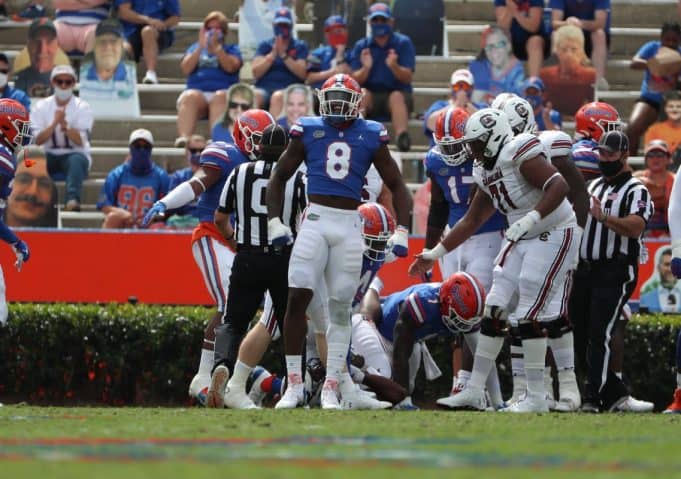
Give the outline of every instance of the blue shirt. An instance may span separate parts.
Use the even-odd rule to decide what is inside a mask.
[[[595,14],[596,10],[607,10],[608,14],[605,31],[609,31],[610,27],[610,0],[550,0],[549,8],[563,11],[564,14],[563,18],[574,17],[584,20],[588,20],[591,21],[595,19]]]
[[[473,176],[473,161],[469,160],[458,166],[447,165],[438,153],[436,148],[431,148],[428,152],[425,159],[425,167],[428,175],[441,189],[449,205],[448,225],[451,227],[462,218],[469,208],[471,187],[474,183]],[[505,230],[507,222],[505,217],[497,210],[493,216],[482,225],[474,234]]]
[[[221,194],[228,176],[237,165],[247,162],[248,158],[233,144],[222,142],[211,142],[203,151],[200,156],[199,165],[204,168],[218,169],[220,173],[220,179],[200,195],[197,206],[199,221],[204,222],[213,222],[214,215],[219,203],[219,198]]]
[[[600,170],[598,165],[599,157],[598,151],[595,149],[599,144],[591,139],[583,139],[576,142],[572,145],[571,156],[577,168],[585,174],[590,175],[596,174],[600,176]]]
[[[562,126],[562,118],[560,112],[555,110],[551,109],[549,113],[551,121],[554,125],[559,127],[559,130]],[[541,112],[535,115],[535,120],[537,127],[539,131],[543,131],[547,129]]]
[[[491,63],[486,60],[473,60],[469,65],[469,71],[474,75],[475,90],[482,90],[487,92],[491,97],[495,97],[499,94],[505,92],[514,93],[522,97],[524,88],[525,76],[524,69],[522,63],[516,60],[512,65],[510,69],[499,78],[494,78]]]
[[[439,299],[440,283],[422,283],[410,287],[400,292],[395,293],[387,297],[382,305],[382,321],[377,326],[379,332],[386,339],[392,342],[394,338],[393,334],[397,321],[402,310],[415,327],[415,341],[425,340],[435,336],[446,336],[451,334],[443,322]]]
[[[664,103],[663,95],[665,92],[675,88],[677,79],[677,76],[655,76],[647,68],[644,73],[643,81],[641,85],[641,97],[661,105]],[[648,60],[654,57],[662,46],[660,41],[649,41],[642,46],[635,55],[645,60]],[[681,54],[681,46],[676,50]]]
[[[143,15],[160,20],[165,20],[170,17],[175,16],[181,16],[179,0],[115,0],[114,6],[117,8],[126,3],[131,3],[131,9],[137,13]],[[136,30],[141,29],[143,25],[131,23],[125,21],[121,21],[124,31],[126,37],[132,35]]]
[[[2,92],[0,98],[6,98],[15,100],[22,104],[26,109],[28,111],[30,111],[30,98],[27,93],[22,90],[15,88],[13,88],[8,85],[6,85]]]
[[[145,175],[137,175],[133,173],[128,161],[111,170],[107,176],[96,208],[101,209],[105,206],[115,206],[131,212],[134,220],[141,219],[156,201],[166,195],[169,190],[169,176],[162,168],[153,163],[151,172]]]
[[[191,166],[176,171],[170,175],[169,191],[171,191],[180,184],[192,178],[193,174]],[[197,201],[199,200],[195,200],[171,212],[174,214],[181,215],[191,215],[198,218]]]
[[[213,92],[228,88],[239,81],[239,73],[241,66],[234,73],[230,73],[224,70],[219,64],[217,55],[211,54],[204,47],[201,51],[198,63],[195,69],[188,75],[186,84],[188,89],[195,89],[207,92]],[[230,55],[237,57],[242,64],[242,59],[239,47],[235,44],[229,45],[224,43],[222,46],[224,52]],[[200,47],[197,41],[187,49],[185,55],[189,55],[196,51]]]
[[[373,59],[373,63],[366,81],[362,86],[373,92],[412,91],[412,86],[399,81],[385,63],[389,50],[394,50],[398,56],[398,64],[413,71],[415,67],[415,48],[410,38],[397,32],[393,32],[385,46],[381,47],[370,37],[363,38],[356,42],[350,54],[350,65],[353,71],[360,69],[362,65],[360,57],[363,49],[369,48]]]
[[[307,58],[307,72],[317,72],[326,71],[332,68],[333,62],[336,56],[336,48],[329,45],[322,45],[311,52]],[[309,85],[313,88],[320,88],[324,82],[324,79]],[[350,63],[350,50],[346,49],[344,56],[346,62]]]
[[[263,89],[270,93],[274,91],[282,89],[294,83],[300,83],[304,80],[297,76],[286,66],[284,60],[277,56],[270,67],[263,76],[255,81],[255,86]],[[305,42],[297,39],[291,38],[287,54],[295,60],[302,59],[308,58],[308,48]],[[274,37],[266,41],[261,42],[255,53],[255,57],[267,55],[272,51],[275,39]]]
[[[383,125],[375,121],[357,118],[346,128],[338,129],[320,117],[302,117],[291,127],[290,136],[302,140],[305,150],[305,161],[307,168],[307,195],[316,194],[338,196],[350,198],[360,201],[366,174],[378,149],[389,142],[387,131]]]
[[[544,22],[540,21],[538,29],[536,32],[530,32],[526,30],[519,24],[514,17],[511,23],[511,35],[512,41],[517,42],[522,39],[528,38],[529,36],[537,33],[542,34],[544,33]],[[543,13],[544,8],[544,0],[515,0],[519,11],[527,17],[529,16],[530,7],[541,7]],[[506,0],[494,0],[494,7],[506,7]]]
[[[11,193],[13,181],[15,175],[16,165],[16,161],[12,152],[6,147],[0,144],[0,200],[2,200],[0,203],[0,240],[4,241],[11,244],[16,242],[18,239],[14,232],[10,228],[6,226],[2,220],[4,216],[4,212],[6,205],[6,201]]]
[[[234,144],[234,140],[232,134],[232,128],[228,128],[224,126],[222,122],[217,122],[213,127],[211,133],[211,140],[215,142],[222,142]]]

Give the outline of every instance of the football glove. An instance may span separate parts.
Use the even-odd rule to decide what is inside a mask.
[[[30,252],[28,246],[23,240],[19,240],[13,244],[12,243],[12,247],[16,255],[16,259],[15,266],[19,272],[21,270],[23,263],[28,261],[30,257]]]
[[[506,231],[506,239],[511,242],[516,242],[522,238],[528,232],[541,220],[541,216],[536,210],[532,210],[511,225]]]
[[[156,201],[153,205],[147,212],[144,217],[141,223],[141,227],[145,228],[149,226],[149,225],[156,216],[160,216],[164,215],[167,208],[165,204],[160,201]]]
[[[268,220],[268,236],[273,246],[284,246],[292,243],[292,232],[290,228],[281,222],[280,218],[276,217]]]
[[[398,257],[406,257],[408,254],[408,231],[406,227],[398,225],[394,233],[388,241],[388,243],[391,247],[391,250],[394,255]]]

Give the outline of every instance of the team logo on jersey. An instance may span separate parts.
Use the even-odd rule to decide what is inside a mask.
[[[441,176],[449,176],[449,169],[445,167],[443,168],[442,168],[438,171],[438,175]]]
[[[325,136],[325,131],[323,130],[315,130],[313,133],[313,138],[317,139],[321,138]]]
[[[488,114],[481,116],[479,121],[484,127],[488,129],[491,128],[496,125],[496,121],[493,115],[489,114]]]

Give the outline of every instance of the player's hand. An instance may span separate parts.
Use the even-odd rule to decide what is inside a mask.
[[[23,263],[28,261],[30,257],[30,252],[28,246],[23,240],[19,240],[11,245],[16,255],[16,259],[15,266],[19,272],[21,270]]]
[[[391,251],[398,257],[406,257],[408,254],[408,231],[406,227],[398,225],[394,233],[388,241]]]
[[[153,205],[147,212],[141,222],[140,227],[144,228],[148,227],[155,217],[160,216],[164,216],[165,212],[167,208],[165,204],[160,201],[156,201]]]
[[[293,237],[291,229],[288,226],[284,225],[278,217],[274,217],[268,221],[268,236],[273,246],[284,246],[292,243],[292,237]]]
[[[426,271],[432,269],[434,263],[434,259],[429,259],[422,257],[423,253],[416,256],[416,260],[409,266],[408,273],[411,276],[415,276],[425,274]],[[427,249],[423,252],[428,251]]]
[[[372,57],[370,49],[366,48],[361,51],[360,57],[360,61],[362,66],[368,68],[366,69],[371,69],[371,68],[373,64],[373,57]]]
[[[673,274],[676,278],[681,278],[681,240],[678,240],[672,243],[672,251],[671,270]]]
[[[541,216],[536,210],[532,210],[514,223],[506,230],[506,239],[511,242],[516,242],[522,238],[528,232],[541,220]]]

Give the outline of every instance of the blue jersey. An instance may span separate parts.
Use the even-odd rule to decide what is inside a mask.
[[[308,184],[307,195],[315,194],[345,197],[361,201],[365,177],[371,165],[373,157],[378,149],[389,142],[387,131],[383,125],[374,121],[357,118],[346,128],[340,129],[333,126],[320,117],[301,117],[291,128],[290,133],[291,137],[298,138],[303,142],[306,155],[305,161],[307,169]]]
[[[16,168],[16,161],[12,152],[6,147],[0,144],[0,211],[0,219],[3,215],[4,210],[6,207],[6,202],[11,192],[13,179],[14,179]]]
[[[194,70],[187,76],[187,89],[197,89],[206,92],[214,92],[228,88],[239,81],[239,75],[240,67],[235,72],[231,73],[224,70],[219,64],[217,55],[209,53],[206,47],[201,51],[198,63]],[[241,53],[237,44],[223,44],[222,47],[225,53],[235,57],[242,61]],[[185,55],[190,55],[201,47],[197,41],[187,49]]]
[[[597,149],[598,143],[591,139],[583,139],[573,143],[571,150],[571,156],[577,167],[584,175],[600,175],[600,170],[598,164],[599,158],[599,154]]]
[[[199,221],[213,223],[214,215],[219,203],[219,198],[221,194],[225,183],[229,175],[235,167],[242,163],[250,161],[235,145],[223,142],[211,142],[203,151],[200,156],[199,165],[204,168],[217,169],[220,171],[220,179],[200,195],[197,206]]]
[[[663,95],[666,92],[674,89],[677,81],[678,75],[666,75],[660,76],[654,75],[646,68],[641,86],[641,98],[648,100],[661,106],[664,102]],[[644,60],[648,60],[656,56],[662,45],[660,40],[646,42],[637,52],[636,56]],[[681,46],[676,50],[681,54]]]
[[[145,0],[114,0],[114,6],[118,9],[123,4],[127,3],[131,4],[131,9],[137,13],[143,15],[160,20],[165,20],[170,17],[175,16],[180,16],[180,6],[178,0],[157,0],[153,1]],[[136,30],[141,29],[144,25],[132,23],[125,21],[121,21],[124,31],[126,37],[131,36]]]
[[[439,293],[441,283],[422,283],[410,287],[400,292],[395,293],[387,297],[382,305],[382,319],[378,327],[379,333],[386,339],[392,342],[394,339],[393,335],[395,326],[402,310],[415,327],[415,340],[418,341],[441,335],[450,335],[449,331],[442,321],[442,314],[440,308]]]
[[[165,171],[154,163],[150,172],[145,175],[137,175],[133,173],[128,161],[113,169],[107,176],[96,208],[101,209],[105,206],[112,206],[124,209],[131,212],[134,220],[141,219],[156,201],[166,195],[169,190],[169,176]]]
[[[474,183],[473,174],[473,161],[469,161],[457,166],[451,166],[446,164],[435,148],[430,149],[427,154],[425,160],[426,173],[434,180],[442,190],[449,205],[448,225],[451,227],[464,216],[469,207],[471,187]],[[497,210],[493,216],[482,225],[474,234],[477,234],[506,229],[506,218]]]
[[[261,78],[256,79],[255,86],[263,89],[270,93],[277,90],[285,88],[294,83],[300,83],[305,80],[296,75],[285,65],[285,61],[276,55],[274,62]],[[292,38],[287,52],[288,56],[295,60],[302,59],[306,59],[308,55],[308,48],[305,42]],[[273,49],[275,38],[261,42],[255,53],[255,57],[268,55]]]
[[[191,167],[187,167],[176,171],[170,175],[170,183],[169,190],[171,191],[180,184],[192,178],[193,172]],[[197,201],[196,199],[188,204],[172,211],[174,214],[181,215],[191,215],[198,218]]]
[[[363,38],[356,42],[350,54],[350,65],[353,71],[361,69],[361,53],[366,47],[370,50],[373,60],[372,66],[366,81],[362,86],[373,92],[407,91],[412,92],[412,84],[405,84],[398,80],[386,64],[386,59],[390,50],[394,50],[398,56],[398,64],[413,71],[415,67],[415,47],[410,38],[394,31],[385,46],[380,46],[370,37]]]
[[[211,137],[212,141],[217,142],[224,142],[233,144],[234,140],[232,134],[232,128],[226,128],[222,122],[217,122],[213,127],[211,133]]]
[[[364,255],[363,260],[359,286],[358,287],[352,303],[352,309],[358,307],[362,299],[368,290],[369,286],[384,263],[386,259],[377,260],[373,260]]]
[[[334,65],[334,60],[336,56],[336,48],[329,45],[322,45],[311,52],[307,59],[307,72],[318,72],[330,70]],[[325,80],[321,80],[310,84],[311,87],[320,89]],[[350,63],[350,50],[346,49],[344,56],[345,62]]]

